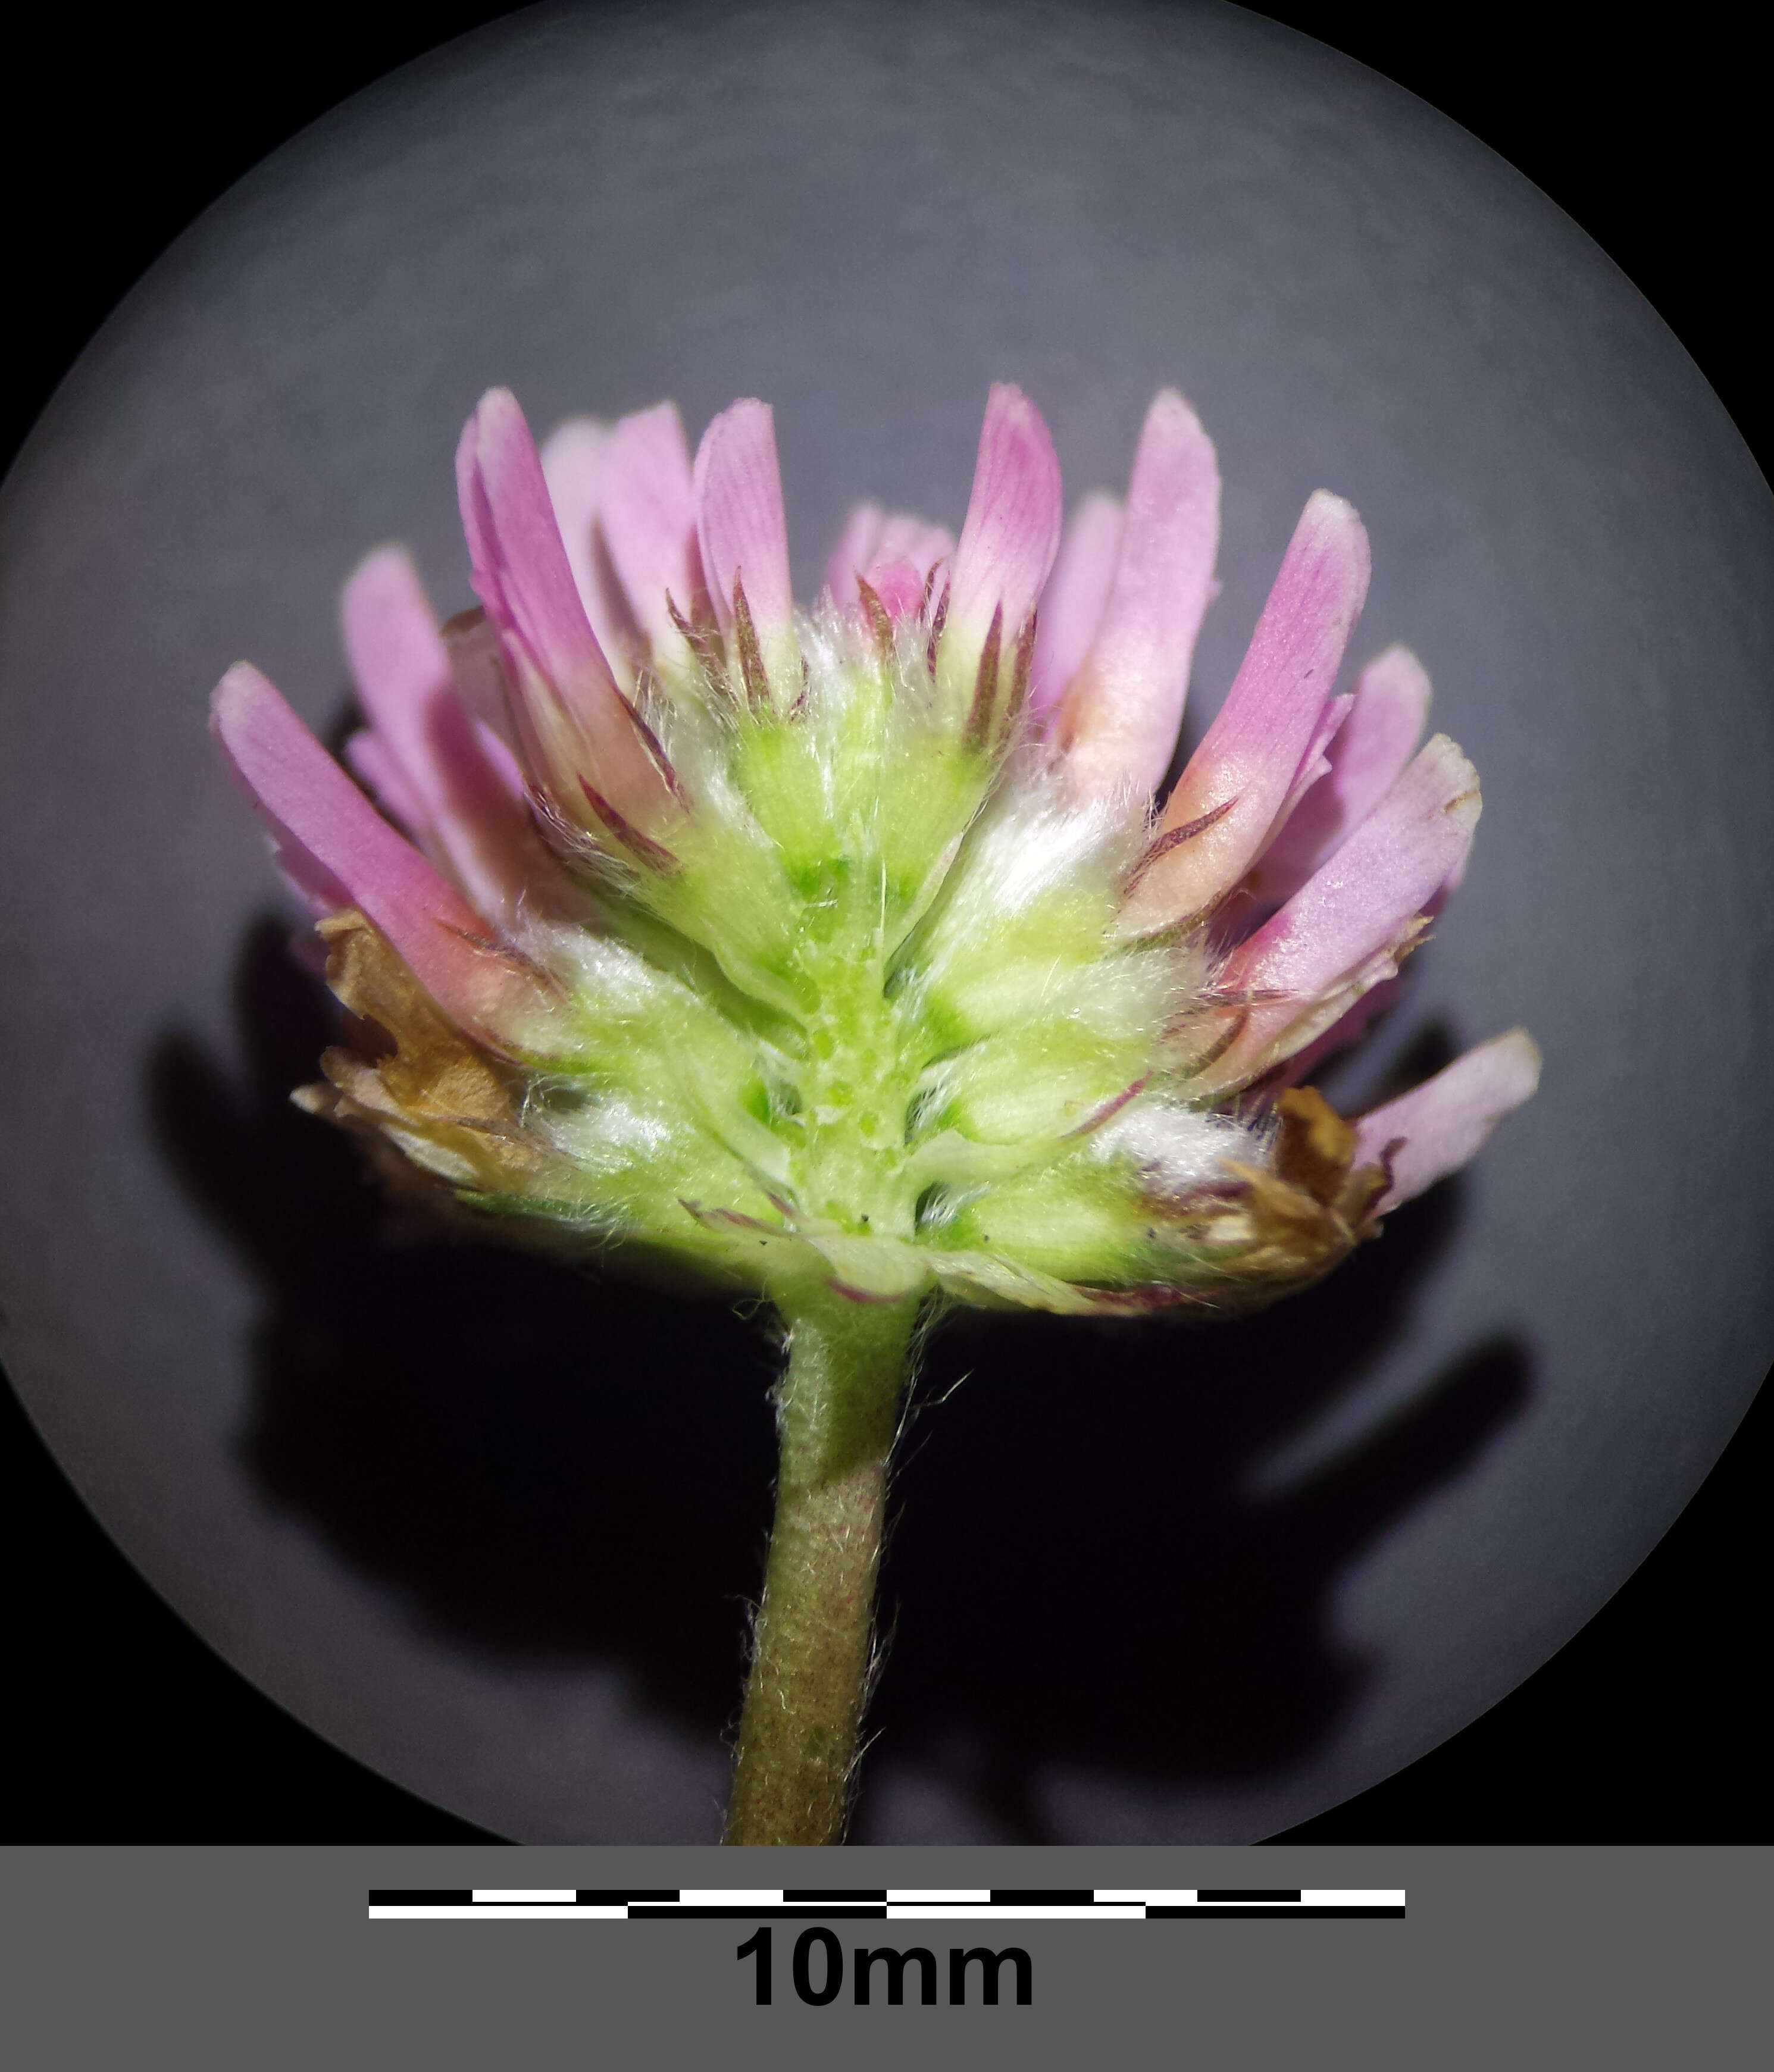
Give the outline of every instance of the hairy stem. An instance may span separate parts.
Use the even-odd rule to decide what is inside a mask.
[[[788,1365],[777,1391],[780,1462],[776,1512],[740,1728],[734,1786],[724,1839],[730,1844],[827,1844],[841,1841],[871,1660],[874,1599],[888,1464],[917,1302],[854,1303],[821,1288],[778,1302],[788,1330]]]

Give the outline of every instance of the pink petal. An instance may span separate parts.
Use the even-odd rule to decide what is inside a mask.
[[[1312,742],[1347,640],[1364,598],[1370,565],[1367,537],[1355,511],[1342,500],[1320,490],[1306,505],[1233,686],[1173,792],[1159,822],[1159,836],[1192,825],[1218,808],[1225,808],[1207,828],[1179,842],[1144,874],[1130,904],[1129,923],[1135,928],[1150,928],[1204,912],[1236,884],[1265,849]]]
[[[455,694],[451,660],[412,561],[404,550],[394,547],[374,552],[356,570],[342,593],[341,615],[346,651],[378,745],[386,747],[418,813],[398,815],[453,874],[477,907],[504,923],[514,917],[525,896],[554,878],[526,810],[489,756],[479,731]],[[373,747],[368,773],[379,793],[393,798]]]
[[[372,729],[355,731],[344,742],[344,758],[359,782],[369,791],[385,814],[397,820],[421,849],[429,849],[436,840],[421,800],[411,787],[388,743]]]
[[[1302,803],[1331,772],[1331,758],[1356,703],[1352,693],[1344,693],[1328,699],[1323,705],[1292,783],[1277,815],[1275,826],[1284,832]],[[1262,870],[1268,853],[1266,850],[1246,881],[1247,889]]]
[[[669,401],[624,417],[613,427],[606,453],[597,526],[633,616],[656,658],[687,667],[689,654],[672,619],[667,598],[687,620],[694,616],[703,594],[702,567],[698,540],[697,498],[689,452],[678,409]]]
[[[895,513],[886,518],[872,559],[881,561],[899,559],[910,561],[918,571],[921,585],[935,566],[954,555],[956,540],[948,528],[908,513]]]
[[[1390,1010],[1405,993],[1409,984],[1408,976],[1400,970],[1364,990],[1350,1007],[1302,1049],[1292,1052],[1278,1070],[1275,1083],[1297,1084],[1310,1079],[1325,1059],[1357,1042],[1376,1019]],[[1469,847],[1453,873],[1419,909],[1419,916],[1426,927],[1439,917],[1470,855]]]
[[[430,708],[439,698],[455,699],[450,658],[415,567],[405,550],[391,546],[374,551],[361,562],[345,584],[340,605],[345,651],[371,724],[387,742],[411,781],[422,784],[425,724]]]
[[[1000,656],[1012,654],[1052,566],[1063,516],[1060,473],[1048,429],[1035,406],[1013,385],[997,383],[990,391],[968,511],[954,557],[939,662],[941,674],[959,697],[970,697],[993,623],[1000,620]]]
[[[508,391],[494,388],[483,398],[465,429],[457,455],[459,488],[476,590],[500,632],[517,639],[537,670],[570,697],[594,704],[597,692],[612,686],[607,663],[579,598],[538,456],[520,408]]]
[[[1230,955],[1220,973],[1220,989],[1232,997],[1276,993],[1284,997],[1252,1005],[1241,1036],[1211,1070],[1208,1084],[1236,1086],[1311,1041],[1337,1021],[1368,988],[1391,976],[1416,921],[1466,854],[1480,809],[1477,775],[1460,750],[1444,736],[1435,736],[1407,767],[1377,808],[1288,903]]]
[[[826,563],[824,586],[841,609],[854,606],[858,600],[855,578],[876,558],[876,552],[883,524],[883,513],[879,504],[864,503],[854,506]]]
[[[1470,849],[1459,857],[1444,881],[1439,897],[1443,901],[1458,890],[1463,880],[1470,860]]]
[[[630,616],[605,556],[597,552],[593,531],[603,492],[611,430],[597,420],[582,416],[563,421],[543,443],[539,457],[546,487],[577,592],[599,645],[611,664],[624,654]]]
[[[1410,983],[1407,973],[1395,970],[1393,976],[1370,985],[1323,1033],[1289,1056],[1278,1068],[1274,1084],[1296,1085],[1309,1080],[1325,1059],[1359,1041],[1372,1022],[1390,1009],[1405,993]],[[1432,919],[1440,902],[1438,896],[1423,911]]]
[[[792,619],[793,605],[785,519],[772,410],[760,401],[743,398],[714,419],[702,437],[693,471],[702,565],[721,630],[731,635],[735,622],[735,586],[741,585],[773,696],[785,701],[799,691],[801,673]]]
[[[520,760],[504,735],[498,733],[484,720],[475,717],[472,722],[477,745],[488,763],[511,796],[522,804],[527,802],[530,787]]]
[[[1150,794],[1161,783],[1176,743],[1196,639],[1212,594],[1219,535],[1220,479],[1214,449],[1192,410],[1174,390],[1164,390],[1150,405],[1136,451],[1117,563],[1102,619],[1054,726],[1072,787],[1085,796],[1106,796],[1129,788]]]
[[[1041,594],[1039,625],[1031,666],[1030,693],[1031,711],[1039,716],[1049,711],[1076,673],[1101,623],[1113,580],[1123,527],[1123,510],[1119,500],[1105,492],[1094,491],[1084,498],[1065,529],[1051,576]]]
[[[914,610],[922,602],[931,570],[954,553],[954,536],[945,528],[907,512],[884,516],[879,504],[864,504],[854,508],[825,568],[825,587],[841,609],[854,609],[859,602],[856,581],[859,574],[875,582],[869,571],[900,563],[909,564],[916,571],[919,595],[912,601]]]
[[[1278,904],[1291,895],[1377,802],[1408,762],[1422,734],[1431,694],[1429,679],[1414,655],[1402,646],[1392,646],[1365,667],[1358,680],[1348,719],[1328,750],[1328,772],[1306,793],[1251,874],[1250,890],[1265,905]]]
[[[534,980],[512,960],[489,945],[487,923],[377,812],[261,674],[242,663],[224,676],[212,700],[212,727],[223,753],[270,822],[279,861],[323,911],[358,906],[387,939],[439,1005],[467,1026],[492,1031],[541,1001]]]
[[[514,755],[520,740],[508,689],[509,677],[503,645],[497,627],[482,609],[460,613],[445,623],[439,631],[450,660],[456,697],[476,720],[493,732]]]
[[[1381,1213],[1397,1207],[1469,1161],[1500,1119],[1525,1102],[1537,1089],[1541,1061],[1537,1047],[1525,1030],[1517,1028],[1476,1046],[1413,1091],[1356,1120],[1356,1164],[1379,1161],[1391,1145],[1391,1183],[1377,1206]]]
[[[925,574],[911,559],[900,558],[873,562],[862,578],[875,594],[891,621],[895,623],[916,613],[924,597]]]
[[[521,411],[508,391],[494,389],[484,397],[465,430],[457,456],[458,486],[475,588],[500,635],[508,672],[516,680],[517,711],[536,777],[547,783],[564,811],[582,815],[582,781],[590,783],[632,823],[643,827],[664,808],[669,791],[641,741],[578,597],[537,453]]]

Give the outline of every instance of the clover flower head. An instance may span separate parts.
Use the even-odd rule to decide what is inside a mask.
[[[508,393],[482,400],[458,450],[459,496],[479,607],[440,627],[403,552],[373,553],[345,586],[344,636],[369,724],[346,745],[358,787],[253,668],[230,670],[212,708],[220,746],[266,817],[285,876],[317,915],[331,983],[364,1037],[329,1051],[304,1104],[368,1136],[392,1177],[574,1245],[640,1244],[766,1297],[786,1327],[776,1514],[739,1736],[728,1840],[780,1844],[841,1839],[873,1655],[872,1605],[888,1467],[916,1322],[929,1297],[1075,1313],[1253,1308],[1324,1272],[1398,1204],[1464,1161],[1536,1083],[1537,1054],[1520,1030],[1480,1045],[1417,1089],[1351,1121],[1303,1082],[1315,1060],[1357,1034],[1461,875],[1480,807],[1475,772],[1444,736],[1418,747],[1430,690],[1415,658],[1395,647],[1334,688],[1369,576],[1366,536],[1349,505],[1323,491],[1309,500],[1223,707],[1160,805],[1217,552],[1219,479],[1212,446],[1179,396],[1161,393],[1146,417],[1125,502],[1089,496],[1063,530],[1060,472],[1041,417],[1016,388],[992,389],[961,532],[863,504],[852,513],[810,612],[795,608],[771,411],[743,400],[715,417],[693,458],[673,408],[562,426],[539,454]]]
[[[569,1237],[641,1243],[792,1305],[797,1290],[888,1304],[921,1295],[1068,1311],[1249,1308],[1323,1273],[1398,1204],[1464,1161],[1536,1083],[1537,1053],[1520,1030],[1484,1043],[1404,1097],[1349,1121],[1302,1081],[1315,1061],[1358,1032],[1459,878],[1480,809],[1476,775],[1445,736],[1419,746],[1430,686],[1414,656],[1394,647],[1335,688],[1369,573],[1367,536],[1349,504],[1322,491],[1308,501],[1224,705],[1161,807],[1200,626],[1214,591],[1220,484],[1213,446],[1179,395],[1160,393],[1144,421],[1125,502],[1092,494],[1063,530],[1060,474],[1041,417],[1015,388],[992,389],[961,532],[866,504],[853,512],[810,610],[795,607],[771,410],[743,400],[714,418],[693,459],[674,407],[562,426],[538,454],[514,399],[496,389],[475,410],[457,455],[461,506],[480,608],[440,626],[403,551],[372,553],[344,590],[344,636],[368,723],[346,746],[360,790],[249,664],[229,671],[213,701],[216,734],[269,822],[284,874],[318,915],[334,989],[386,1042],[331,1051],[307,1104],[374,1137],[394,1167],[477,1208],[542,1221]]]

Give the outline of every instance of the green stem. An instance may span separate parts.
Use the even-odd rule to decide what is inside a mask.
[[[776,1513],[740,1727],[735,1780],[724,1840],[730,1844],[827,1844],[841,1841],[871,1662],[874,1599],[888,1464],[917,1303],[858,1304],[821,1289],[778,1301],[788,1330],[788,1366],[776,1392],[780,1460]]]

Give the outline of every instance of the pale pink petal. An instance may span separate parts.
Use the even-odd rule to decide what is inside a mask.
[[[1459,857],[1443,882],[1439,896],[1444,900],[1457,890],[1463,882],[1470,861],[1470,849]]]
[[[1053,564],[1060,536],[1063,495],[1060,469],[1047,427],[1032,403],[1015,386],[998,383],[990,391],[968,511],[953,559],[939,662],[940,674],[956,696],[970,699],[992,627],[997,623],[1001,666],[1014,653]]]
[[[1086,797],[1156,791],[1175,747],[1196,635],[1212,594],[1219,535],[1220,480],[1215,450],[1194,413],[1176,392],[1165,389],[1150,405],[1136,451],[1115,574],[1100,624],[1053,725],[1072,789]]]
[[[436,786],[438,841],[455,877],[474,903],[507,927],[512,927],[523,911],[558,903],[568,897],[565,876],[537,832],[521,779],[514,788],[510,752],[465,712],[457,700],[440,699],[430,713],[428,746]]]
[[[422,786],[424,730],[430,706],[439,698],[455,698],[450,657],[416,569],[405,549],[392,546],[372,552],[355,569],[341,593],[340,617],[344,644],[368,717],[400,762],[410,780]]]
[[[1326,1059],[1359,1041],[1373,1022],[1397,1003],[1410,986],[1409,973],[1396,970],[1393,976],[1373,984],[1322,1034],[1288,1057],[1276,1071],[1274,1085],[1295,1085],[1308,1080]],[[1439,903],[1437,898],[1423,909],[1430,919]]]
[[[517,405],[508,391],[494,389],[484,397],[464,431],[457,458],[458,483],[475,586],[498,631],[517,694],[514,710],[536,777],[548,785],[562,810],[583,820],[588,785],[632,824],[644,826],[666,809],[669,787],[647,750],[580,602],[533,443]]]
[[[357,906],[391,944],[426,991],[458,1021],[485,1032],[509,1026],[512,1015],[541,1005],[535,982],[516,961],[490,945],[487,922],[382,817],[260,672],[243,663],[227,672],[212,700],[212,726],[224,754],[270,822],[280,863],[323,911]]]
[[[418,813],[398,815],[481,910],[504,923],[512,919],[527,890],[552,876],[527,812],[489,758],[476,728],[455,694],[451,660],[412,561],[402,549],[389,548],[372,553],[353,574],[342,594],[341,617],[346,652],[377,743],[388,750]],[[368,773],[379,795],[390,795],[373,747]]]
[[[500,631],[520,641],[536,668],[568,697],[588,697],[595,689],[613,689],[607,664],[580,600],[536,449],[519,407],[508,391],[494,388],[483,398],[465,429],[457,455],[459,488],[475,589]]]
[[[385,814],[395,820],[418,845],[429,852],[436,840],[421,800],[412,787],[389,744],[372,729],[355,731],[344,742],[344,760]]]
[[[1039,619],[1031,671],[1030,708],[1038,717],[1055,705],[1076,672],[1101,623],[1113,580],[1123,526],[1123,508],[1118,500],[1103,491],[1093,491],[1085,497],[1064,530],[1052,574],[1040,597]]]
[[[521,802],[529,796],[529,783],[517,755],[504,736],[496,731],[484,721],[476,717],[472,722],[476,741],[480,750],[511,796]]]
[[[918,570],[921,584],[938,565],[953,557],[956,549],[955,537],[948,528],[909,513],[895,513],[886,518],[871,560],[883,561],[897,559],[909,561]]]
[[[1325,1059],[1357,1042],[1376,1019],[1389,1011],[1405,995],[1410,982],[1407,972],[1398,972],[1369,988],[1319,1035],[1288,1057],[1278,1071],[1278,1083],[1298,1083],[1311,1077]],[[1471,853],[1468,845],[1453,871],[1419,910],[1425,932],[1442,912]]]
[[[1237,883],[1263,851],[1313,742],[1349,634],[1364,598],[1370,565],[1366,535],[1354,510],[1342,500],[1321,490],[1308,500],[1233,688],[1179,780],[1159,822],[1159,837],[1216,819],[1163,853],[1142,877],[1130,902],[1127,926],[1147,929],[1205,913]]]
[[[876,552],[883,526],[883,513],[879,504],[863,503],[853,507],[826,564],[824,586],[842,610],[854,606],[858,601],[855,578],[876,558]]]
[[[874,586],[873,571],[907,563],[916,571],[918,594],[911,601],[912,610],[922,604],[932,570],[954,553],[955,538],[946,528],[910,513],[883,514],[879,506],[867,503],[854,508],[825,568],[825,588],[842,609],[854,610],[858,605],[857,577],[863,574]],[[890,614],[896,619],[905,614],[890,606]]]
[[[499,630],[481,608],[458,613],[439,629],[450,660],[455,694],[475,720],[491,730],[514,755],[518,751],[519,738],[508,689],[509,676]]]
[[[1356,704],[1352,693],[1330,697],[1323,707],[1294,780],[1276,817],[1275,826],[1284,834],[1298,808],[1331,773],[1332,754]],[[1245,882],[1248,891],[1262,870],[1269,852],[1266,851]]]
[[[912,561],[902,558],[876,561],[870,565],[862,578],[873,591],[894,623],[917,613],[924,593],[924,574]]]
[[[1311,1041],[1335,1023],[1369,987],[1393,975],[1397,956],[1413,938],[1418,921],[1469,847],[1480,806],[1477,775],[1460,750],[1444,736],[1435,736],[1402,772],[1380,804],[1299,892],[1228,958],[1219,982],[1229,997],[1254,999],[1239,1038],[1212,1068],[1205,1084],[1236,1086]]]
[[[1275,905],[1289,898],[1379,800],[1411,757],[1422,734],[1431,696],[1429,679],[1416,657],[1403,646],[1393,646],[1369,664],[1359,676],[1348,719],[1328,750],[1328,772],[1301,800],[1252,874],[1249,889],[1263,905]]]
[[[1541,1060],[1537,1047],[1525,1030],[1517,1028],[1476,1046],[1413,1091],[1356,1120],[1356,1164],[1378,1162],[1389,1152],[1390,1185],[1377,1206],[1381,1213],[1397,1207],[1467,1162],[1480,1148],[1497,1122],[1532,1096],[1537,1086]]]
[[[686,620],[694,619],[703,597],[703,582],[692,462],[677,405],[665,402],[619,419],[611,431],[606,454],[596,525],[632,615],[657,660],[687,667],[689,653],[670,615],[673,605]]]
[[[793,602],[781,483],[770,406],[754,399],[742,399],[713,420],[701,441],[693,471],[702,565],[722,631],[731,635],[735,619],[735,586],[741,586],[772,696],[785,701],[798,693],[801,680],[799,651],[793,629]]]
[[[597,551],[593,532],[600,503],[611,434],[610,428],[594,418],[582,417],[566,419],[551,433],[540,450],[541,468],[574,585],[597,642],[614,668],[626,650],[629,616],[605,556]]]

